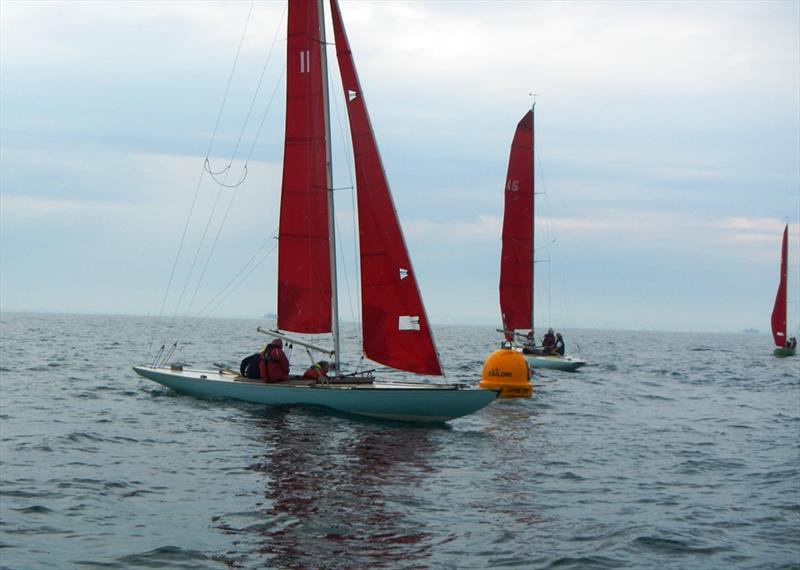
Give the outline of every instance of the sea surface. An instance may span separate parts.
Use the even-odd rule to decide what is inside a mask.
[[[210,568],[630,568],[635,569],[800,568],[800,358],[776,359],[768,336],[564,330],[569,351],[590,363],[577,373],[540,371],[532,399],[498,402],[470,416],[442,425],[417,426],[375,421],[310,408],[262,406],[181,396],[135,375],[130,365],[149,361],[165,332],[145,317],[8,314],[0,315],[0,567],[7,569]],[[213,319],[182,323],[182,347],[173,358],[195,366],[234,365],[268,339],[254,331],[263,321]],[[484,358],[500,344],[493,328],[439,326],[434,329],[449,381],[477,383]],[[304,369],[306,354],[295,348],[291,360]],[[346,349],[357,355],[351,333]]]

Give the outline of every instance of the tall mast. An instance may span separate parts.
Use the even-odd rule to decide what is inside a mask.
[[[332,332],[334,348],[334,368],[336,377],[341,376],[340,367],[339,320],[338,305],[337,273],[334,208],[334,193],[332,179],[332,160],[328,77],[327,66],[326,32],[324,14],[324,5],[323,0],[318,0],[318,4],[320,28],[320,47],[324,116],[326,156],[326,185],[328,196],[328,221],[329,229],[331,290],[332,322]]]
[[[531,218],[531,260],[532,264],[531,273],[531,331],[534,328],[535,282],[534,278],[535,274],[535,190],[535,100],[531,110],[532,115],[531,119]]]

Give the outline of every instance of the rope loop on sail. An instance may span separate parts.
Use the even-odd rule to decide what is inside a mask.
[[[247,164],[244,165],[243,174],[240,180],[234,184],[227,184],[216,177],[226,172],[230,169],[231,165],[230,163],[223,169],[221,171],[215,172],[211,170],[209,161],[207,158],[204,163],[204,168],[218,185],[225,188],[235,188],[241,185],[247,177],[248,173]]]

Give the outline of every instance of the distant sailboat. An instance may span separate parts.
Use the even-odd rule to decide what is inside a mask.
[[[787,333],[787,301],[788,279],[788,223],[784,230],[782,240],[781,252],[780,275],[779,284],[771,317],[771,325],[774,342],[776,347],[772,353],[776,356],[783,357],[796,355],[797,338],[788,338]]]
[[[196,396],[230,398],[265,404],[300,404],[324,406],[349,413],[394,420],[433,422],[447,421],[482,409],[497,397],[497,391],[472,388],[459,384],[399,383],[374,382],[371,375],[342,375],[340,371],[339,330],[335,245],[324,8],[323,0],[288,0],[286,128],[279,233],[277,328],[303,334],[332,333],[334,348],[328,352],[335,358],[334,377],[324,383],[298,379],[269,384],[251,381],[229,370],[190,370],[164,363],[133,367],[137,373],[170,388]],[[439,359],[389,189],[337,1],[330,2],[338,62],[348,110],[356,173],[361,280],[363,352],[372,360],[400,370],[429,375],[443,375]],[[274,335],[314,350],[319,348],[286,336],[282,331],[272,331]]]
[[[531,367],[574,371],[584,365],[585,361],[572,357],[554,354],[548,354],[533,348],[534,306],[534,226],[535,222],[534,137],[534,106],[518,123],[511,147],[505,190],[504,219],[502,234],[502,247],[499,291],[503,331],[510,342],[520,338],[528,341],[528,347],[518,346],[524,353]],[[529,335],[521,335],[517,330],[529,330]]]

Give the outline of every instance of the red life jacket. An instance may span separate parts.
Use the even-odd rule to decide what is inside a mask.
[[[308,368],[303,375],[303,378],[315,380],[327,375],[319,364],[315,364]]]
[[[269,345],[264,353],[259,365],[262,380],[266,382],[278,382],[288,380],[290,368],[288,359],[282,349],[273,345]]]

